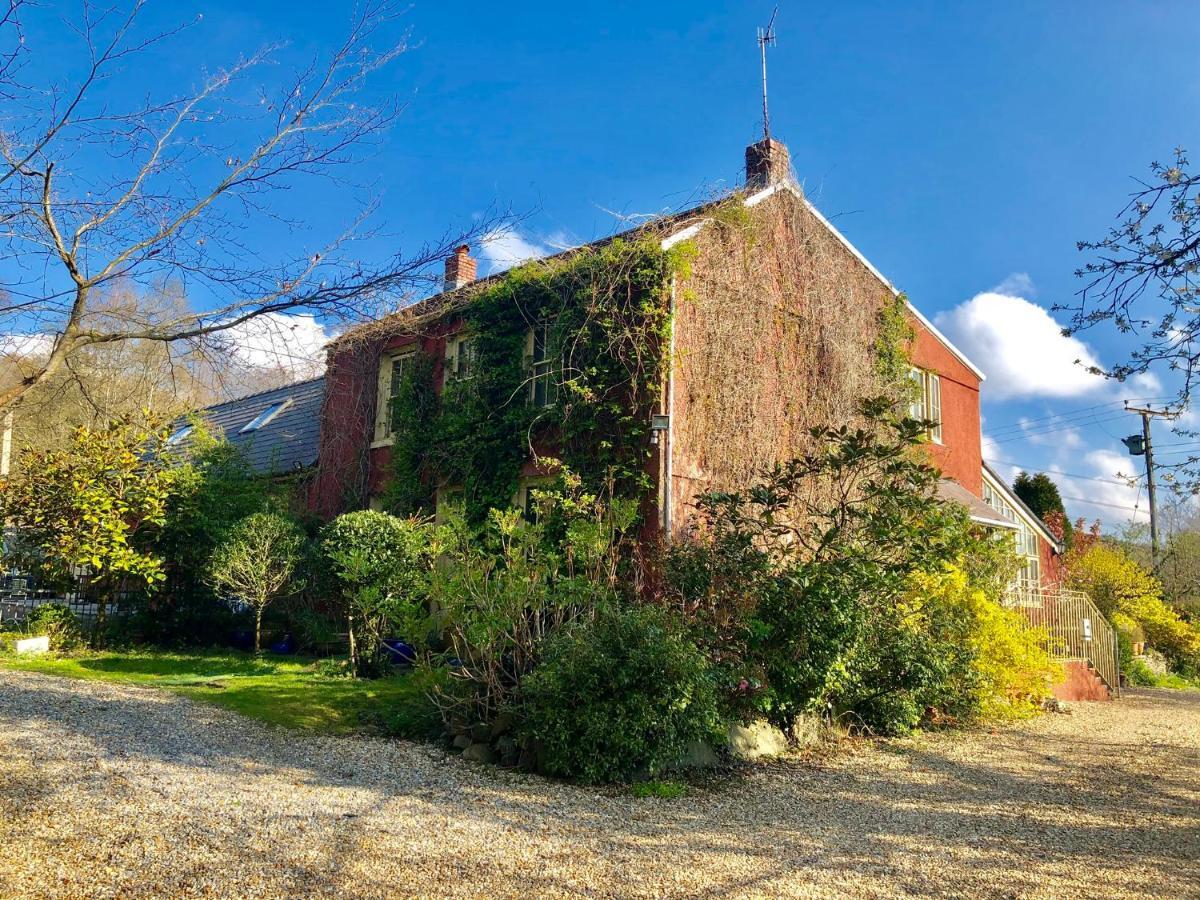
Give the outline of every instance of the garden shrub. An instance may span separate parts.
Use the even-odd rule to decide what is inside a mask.
[[[100,428],[78,427],[64,449],[31,451],[16,474],[0,482],[0,513],[8,530],[21,536],[20,542],[6,542],[4,553],[11,563],[55,583],[70,582],[78,569],[86,567],[97,607],[95,637],[103,637],[109,604],[124,593],[156,591],[165,579],[164,560],[155,542],[166,521],[168,505],[190,473],[167,442],[170,431],[159,421],[121,417]]]
[[[603,612],[593,621],[582,621],[560,631],[549,640],[537,668],[523,682],[519,711],[519,735],[538,750],[539,766],[545,773],[592,783],[632,780],[637,774],[656,775],[677,764],[690,742],[712,740],[719,731],[719,713],[710,663],[667,612],[658,607],[646,606]]]
[[[404,519],[379,511],[361,510],[340,515],[321,531],[321,547],[342,589],[350,638],[351,669],[355,675],[378,674],[383,668],[382,641],[393,634],[416,646],[425,646],[432,626],[428,607],[430,570],[441,549],[440,531],[429,521],[417,518]]]
[[[843,715],[876,731],[906,730],[919,721],[927,706],[944,706],[949,691],[970,679],[969,653],[963,638],[969,615],[943,602],[912,605],[909,577],[918,572],[935,572],[960,560],[970,560],[969,579],[980,588],[997,593],[1013,568],[1010,543],[995,541],[974,526],[963,508],[935,501],[938,474],[915,449],[923,433],[922,423],[897,418],[887,397],[864,402],[861,426],[814,429],[812,451],[774,468],[744,492],[708,494],[698,501],[702,521],[692,540],[666,554],[667,602],[681,611],[694,636],[712,657],[720,675],[727,715],[743,719],[763,714],[787,732],[802,714],[817,712],[831,718]]]
[[[49,637],[50,650],[54,652],[70,651],[81,646],[83,642],[83,633],[78,620],[74,613],[65,604],[55,603],[46,603],[38,606],[31,610],[24,620],[25,630],[31,635],[45,635]]]
[[[960,652],[969,660],[970,672],[958,682],[950,682],[950,691],[941,704],[945,710],[958,717],[1008,718],[1025,716],[1035,712],[1050,695],[1051,685],[1062,678],[1061,666],[1046,649],[1047,637],[1043,631],[1029,628],[1019,613],[1004,606],[973,585],[964,568],[948,565],[941,573],[915,573],[911,578],[909,600],[928,607],[942,606],[961,618],[959,628],[964,645]]]
[[[1159,680],[1144,660],[1135,658],[1126,663],[1122,663],[1122,672],[1126,677],[1129,684],[1136,686],[1155,686]]]
[[[617,602],[622,586],[622,540],[637,518],[636,503],[619,500],[611,502],[584,490],[579,478],[561,471],[558,486],[532,492],[534,509],[528,518],[517,509],[492,510],[483,528],[473,529],[459,509],[448,514],[445,553],[434,574],[434,590],[451,655],[461,661],[454,673],[470,687],[445,701],[448,713],[453,701],[463,706],[458,713],[471,721],[488,722],[520,693],[521,682],[538,662],[544,642],[560,628]]]

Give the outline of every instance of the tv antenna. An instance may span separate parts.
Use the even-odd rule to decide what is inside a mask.
[[[770,141],[767,80],[767,46],[776,46],[776,37],[774,29],[774,24],[778,11],[778,6],[776,6],[766,28],[757,28],[757,41],[760,48],[762,75],[762,99],[764,136],[766,140]]]

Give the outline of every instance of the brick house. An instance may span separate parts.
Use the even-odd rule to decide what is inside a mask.
[[[1054,583],[1060,547],[1055,538],[981,458],[980,391],[986,376],[934,326],[809,202],[792,176],[785,145],[765,140],[746,149],[746,186],[731,195],[655,222],[653,236],[665,250],[690,241],[696,251],[688,271],[665,274],[662,290],[669,313],[663,372],[644,414],[649,426],[636,437],[648,482],[642,506],[648,534],[669,539],[687,529],[696,496],[706,491],[741,488],[766,465],[795,456],[812,425],[844,421],[875,383],[874,361],[881,311],[900,304],[913,336],[907,349],[919,395],[912,415],[935,422],[926,447],[942,473],[941,496],[968,507],[973,520],[989,527],[1014,530],[1026,562],[1022,580],[1031,585]],[[393,474],[393,396],[421,354],[432,361],[431,379],[437,391],[471,377],[477,361],[466,313],[475,296],[504,275],[479,279],[467,246],[446,261],[444,292],[342,336],[330,349],[320,427],[320,460],[308,494],[311,508],[324,517],[380,501]],[[531,320],[525,347],[526,382],[511,402],[538,407],[555,402],[555,366],[543,324]],[[531,437],[514,479],[513,503],[523,506],[530,486],[545,476],[535,457],[555,451],[553,431]],[[464,489],[462,484],[435,471],[427,473],[435,504]],[[645,227],[627,235],[652,233]]]

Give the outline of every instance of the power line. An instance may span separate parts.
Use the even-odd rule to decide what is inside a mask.
[[[998,440],[989,433],[989,436],[995,444],[1003,444],[1032,437],[1038,437],[1087,426],[1101,426],[1105,423],[1115,422],[1123,419],[1123,415],[1118,414],[1110,416],[1061,424],[1056,426],[1030,430],[1010,436],[1006,435]]]
[[[1048,475],[1059,475],[1074,478],[1089,480],[1128,487],[1133,487],[1131,483],[1140,480],[1145,475],[1131,476],[1129,481],[1123,481],[1088,475],[1032,466],[1014,461],[990,457],[989,462],[1018,466],[1027,471],[1034,471],[1043,472]]]
[[[1095,411],[1127,402],[1135,402],[1133,397],[1129,401],[1115,400],[1080,408],[1071,409],[1055,413],[1049,413],[1043,416],[1023,417],[1015,422],[1000,425],[989,429],[990,434],[995,435],[1015,431],[1024,431],[1032,426],[1036,427],[1043,423],[1053,424],[1081,418],[1091,418],[1089,414],[1098,415]],[[1151,402],[1167,398],[1137,398],[1137,402]]]
[[[1002,433],[1012,431],[1024,431],[1030,427],[1045,423],[1050,424],[1077,417],[1086,417],[1096,414],[1095,411],[1114,405],[1118,400],[1093,406],[1035,417],[1023,417],[1017,421],[991,429],[992,433]]]
[[[1134,512],[1138,512],[1138,506],[1131,507],[1127,505],[1108,503],[1085,498],[1063,496],[1062,499],[1070,501],[1104,507],[1120,509]]]

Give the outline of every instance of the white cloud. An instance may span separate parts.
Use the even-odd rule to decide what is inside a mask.
[[[1069,451],[1082,446],[1085,442],[1081,430],[1075,427],[1063,426],[1060,416],[1047,420],[1033,421],[1023,417],[1018,421],[1027,442],[1034,445],[1048,446],[1060,451]]]
[[[1162,395],[1163,387],[1161,380],[1155,373],[1149,371],[1136,374],[1126,380],[1126,385],[1131,388],[1143,393],[1144,397],[1157,397]]]
[[[11,334],[0,336],[0,355],[11,358],[16,357],[22,358],[48,355],[53,347],[54,339],[52,335],[40,333],[30,334]]]
[[[507,227],[493,230],[484,235],[481,241],[480,255],[488,264],[488,273],[502,271],[524,262],[545,257],[566,249],[570,246],[564,234],[557,233],[540,238],[524,235],[515,228]]]
[[[335,336],[311,314],[289,314],[274,312],[261,315],[238,325],[214,334],[214,343],[236,360],[250,367],[259,369],[282,370],[299,379],[315,377],[323,372],[325,367],[324,347]]]
[[[1031,277],[1025,272],[1009,274],[1000,284],[992,288],[990,292],[1007,296],[1020,297],[1028,299],[1035,297],[1037,292]]]
[[[1137,480],[1125,484],[1126,479],[1140,475],[1140,469],[1136,461],[1125,455],[1109,450],[1096,450],[1083,455],[1071,468],[1072,473],[1080,470],[1090,478],[1064,474],[1060,465],[1052,466],[1046,470],[1059,484],[1068,512],[1074,517],[1082,516],[1089,521],[1098,518],[1107,525],[1148,521],[1148,501]]]
[[[1081,340],[1062,335],[1061,328],[1046,309],[1016,294],[1017,289],[1029,294],[1032,287],[1027,275],[1012,276],[994,290],[981,293],[951,310],[937,315],[935,322],[988,376],[986,391],[990,399],[1047,397],[1066,398],[1104,392],[1107,383],[1104,377],[1089,373],[1085,367],[1100,365],[1092,352]]]

